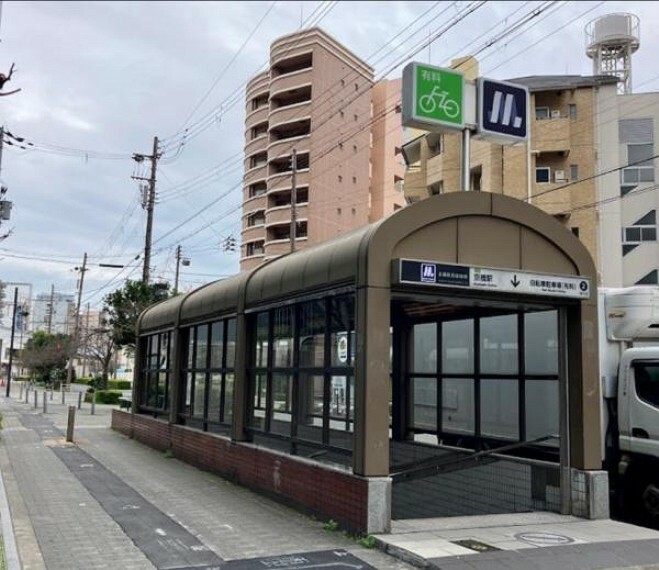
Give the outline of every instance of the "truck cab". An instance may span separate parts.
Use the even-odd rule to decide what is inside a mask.
[[[621,289],[600,289],[599,294],[600,322],[600,364],[603,400],[602,415],[604,426],[604,464],[609,472],[611,485],[615,500],[613,504],[633,516],[655,523],[659,522],[659,287],[638,286]]]

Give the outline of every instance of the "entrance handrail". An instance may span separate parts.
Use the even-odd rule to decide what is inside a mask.
[[[559,439],[559,435],[547,435],[535,439],[506,445],[491,449],[480,451],[457,458],[451,457],[430,457],[400,466],[396,472],[390,474],[393,484],[431,476],[436,474],[448,472],[457,470],[459,464],[470,462],[481,464],[502,460],[500,457],[494,457],[494,455],[526,447],[530,445],[544,442],[553,439]]]

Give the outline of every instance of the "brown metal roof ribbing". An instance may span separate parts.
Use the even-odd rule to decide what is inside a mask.
[[[212,282],[184,295],[180,295],[157,304],[151,306],[143,312],[138,322],[140,333],[147,331],[171,327],[180,323],[187,323],[208,318],[228,312],[235,312],[238,304],[238,295],[241,285],[249,276],[249,271],[221,280]]]
[[[245,304],[248,307],[270,299],[286,297],[297,292],[317,290],[336,283],[355,282],[357,274],[360,244],[370,236],[381,223],[380,222],[356,229],[331,240],[277,259],[266,265],[255,269],[247,284]]]

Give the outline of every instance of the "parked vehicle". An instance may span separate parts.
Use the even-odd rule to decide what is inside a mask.
[[[602,407],[604,468],[608,471],[614,511],[622,512],[652,524],[659,523],[659,286],[635,286],[621,289],[600,288],[598,301],[599,313],[600,369],[603,403]]]

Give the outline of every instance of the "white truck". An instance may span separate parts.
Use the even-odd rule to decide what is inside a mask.
[[[601,288],[598,292],[600,365],[603,402],[602,411],[604,468],[608,471],[612,498],[612,509],[651,524],[659,523],[659,286],[635,286],[618,289]]]

